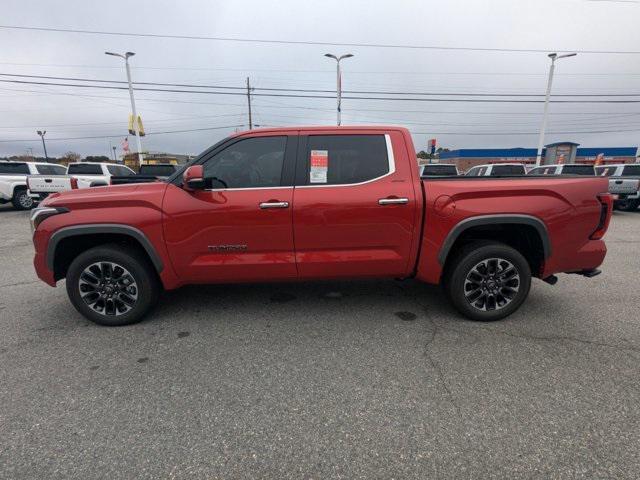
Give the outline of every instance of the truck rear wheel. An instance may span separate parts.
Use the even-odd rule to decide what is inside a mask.
[[[450,301],[457,310],[469,319],[479,321],[493,321],[501,319],[515,312],[528,296],[531,280],[531,271],[527,260],[516,250],[504,244],[496,242],[475,242],[461,249],[448,267],[444,286]]]
[[[19,189],[14,192],[12,200],[12,204],[16,210],[29,210],[33,208],[35,204],[34,200],[28,193],[27,189]]]
[[[160,289],[159,283],[152,266],[140,252],[123,252],[123,247],[116,245],[103,245],[85,251],[73,260],[67,271],[66,286],[68,295],[75,308],[88,319],[100,325],[113,326],[121,326],[139,322],[157,301]]]

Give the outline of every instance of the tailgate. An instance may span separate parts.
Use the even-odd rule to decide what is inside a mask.
[[[609,193],[614,194],[626,194],[628,195],[636,193],[638,191],[640,180],[636,179],[631,179],[613,178],[609,180]]]
[[[71,177],[67,176],[60,176],[32,175],[27,177],[27,182],[29,190],[33,193],[52,193],[64,191],[72,189],[71,181]]]

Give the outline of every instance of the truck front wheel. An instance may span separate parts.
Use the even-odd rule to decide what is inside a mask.
[[[447,267],[444,286],[448,296],[454,307],[467,318],[478,321],[493,321],[501,319],[516,311],[528,296],[531,280],[531,271],[527,260],[516,250],[504,244],[496,242],[475,242],[462,248]]]
[[[66,282],[67,293],[74,307],[86,318],[98,324],[109,326],[121,326],[139,322],[157,301],[160,286],[152,266],[141,253],[129,250],[125,252],[123,247],[114,244],[95,247],[82,253],[72,261],[67,271]]]

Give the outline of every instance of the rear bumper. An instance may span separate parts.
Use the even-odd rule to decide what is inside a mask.
[[[557,264],[549,262],[545,267],[543,278],[556,273],[575,273],[584,274],[586,272],[591,272],[596,271],[603,262],[606,256],[607,250],[604,240],[589,240],[583,247],[569,257],[562,258]],[[584,275],[587,277],[596,276],[594,275]]]

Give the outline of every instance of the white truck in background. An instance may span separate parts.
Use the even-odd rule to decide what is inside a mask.
[[[621,188],[624,184],[636,180],[635,191],[624,194],[619,194],[618,199],[614,203],[614,207],[623,211],[635,211],[640,205],[640,192],[638,191],[640,180],[640,163],[632,164],[614,164],[599,166],[596,167],[596,174],[600,176],[605,176],[609,177],[610,193],[617,193],[611,189],[616,187]]]
[[[32,175],[53,175],[64,174],[66,170],[65,166],[42,162],[30,162],[0,161],[0,204],[12,203],[14,208],[18,210],[27,210],[33,208],[39,199],[29,194],[27,184],[27,178]]]
[[[75,162],[69,164],[66,170],[66,174],[60,175],[30,175],[28,178],[28,186],[32,196],[39,197],[45,196],[50,194],[80,188],[86,188],[109,185],[111,176],[134,176],[135,172],[127,166],[110,163],[86,162]]]

